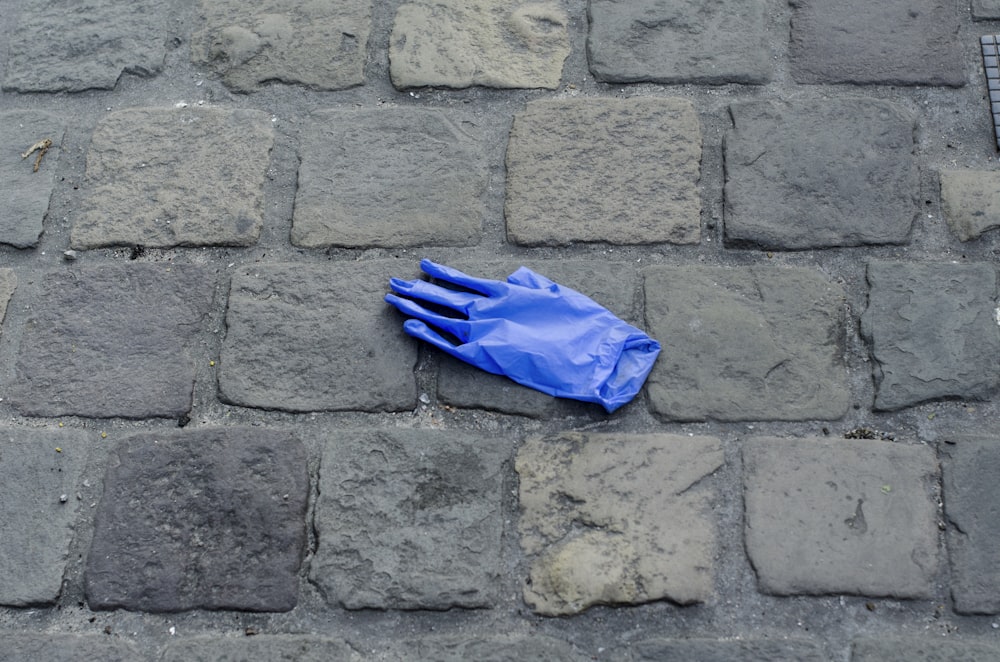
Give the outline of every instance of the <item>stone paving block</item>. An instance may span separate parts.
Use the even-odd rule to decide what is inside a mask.
[[[576,98],[529,101],[525,110],[515,115],[507,152],[507,194],[505,210],[508,238],[515,243],[529,245],[558,245],[602,241],[616,244],[697,243],[700,239],[700,196],[698,185],[700,175],[701,141],[699,119],[690,100],[675,98],[641,98],[619,99]]]
[[[0,209],[0,243],[22,248],[36,247],[43,230],[43,220],[47,212],[65,129],[62,119],[47,113],[31,111],[0,112],[0,145],[3,145],[4,156],[0,161],[0,197],[5,202]],[[45,139],[51,140],[51,146],[45,149],[43,156],[38,160],[39,150],[23,157],[32,146]]]
[[[91,89],[113,89],[123,72],[147,76],[156,75],[162,68],[169,39],[169,4],[155,0],[136,0],[124,3],[113,0],[27,0],[21,4],[16,27],[11,29],[3,89],[20,92],[73,92]]]
[[[465,662],[473,660],[477,662],[582,662],[593,658],[578,651],[568,643],[547,636],[532,636],[508,635],[501,636],[466,638],[430,638],[404,642],[400,659],[407,660],[433,660],[437,662]]]
[[[689,662],[731,662],[735,660],[742,662],[824,662],[828,659],[819,645],[811,641],[799,639],[765,640],[659,639],[633,644],[634,659],[657,661],[675,660]]]
[[[464,432],[395,429],[342,431],[328,441],[322,460],[315,524],[319,543],[310,576],[327,600],[350,609],[440,609],[493,606],[500,573],[500,547],[503,524],[501,509],[502,468],[509,458],[512,443],[505,439],[480,437]]]
[[[96,511],[94,537],[86,562],[85,585],[89,608],[173,612],[191,609],[231,609],[251,611],[288,611],[297,604],[298,574],[306,539],[305,517],[309,487],[305,447],[288,432],[255,428],[203,428],[143,433],[122,440],[111,453],[102,499]]]
[[[258,1],[250,4],[237,0],[201,0],[200,29],[193,35],[191,44],[192,60],[196,66],[208,68],[221,78],[227,86],[238,92],[253,92],[272,82],[300,84],[319,90],[337,90],[363,84],[367,45],[372,23],[372,0],[348,0],[286,3],[275,0]]]
[[[351,261],[319,266],[296,264],[250,265],[233,275],[226,320],[227,332],[222,347],[219,374],[220,397],[227,402],[243,406],[290,411],[354,410],[369,411],[391,411],[412,410],[416,405],[416,384],[413,372],[417,359],[417,343],[402,332],[403,318],[382,300],[390,277],[415,278],[414,265],[389,260],[364,263]]]
[[[304,635],[258,635],[251,637],[221,637],[201,636],[180,640],[170,640],[159,660],[161,662],[256,662],[260,661],[287,662],[357,662],[364,659],[342,640]]]
[[[117,637],[110,637],[103,634],[75,634],[48,632],[41,633],[17,632],[0,632],[0,662],[22,662],[35,661],[56,662],[78,662],[82,660],[100,660],[104,662],[133,662],[144,659],[138,648],[128,641]]]
[[[904,85],[940,85],[958,87],[967,83],[959,30],[961,14],[953,0],[929,0],[916,5],[910,0],[789,0],[792,7],[790,54],[792,76],[796,82],[811,84],[842,83]]]
[[[1000,171],[955,170],[940,172],[942,210],[951,230],[962,241],[969,241],[977,238],[985,232],[1000,228]]]
[[[650,268],[645,271],[646,331],[665,344],[647,383],[650,403],[655,414],[669,420],[832,420],[843,416],[851,399],[842,357],[845,335],[842,289],[817,272],[804,268],[679,266]]]
[[[877,410],[896,410],[930,400],[953,397],[968,399],[987,398],[996,387],[1000,373],[1000,332],[995,315],[997,292],[996,271],[991,264],[911,263],[888,261],[870,261],[866,275],[870,286],[868,306],[861,318],[861,333],[870,346],[876,390],[874,405]]]
[[[291,235],[292,244],[305,247],[456,246],[476,245],[480,240],[484,212],[482,199],[490,176],[485,145],[470,116],[431,109],[389,108],[376,110],[315,112],[301,144],[299,176]]]
[[[980,662],[1000,660],[1000,648],[995,642],[970,640],[966,638],[933,639],[928,636],[912,636],[906,638],[886,637],[859,639],[852,644],[851,662]]]
[[[590,69],[597,80],[609,82],[634,82],[723,84],[727,83],[762,84],[770,80],[771,68],[770,55],[765,39],[765,3],[745,0],[714,0],[700,3],[666,2],[659,0],[590,0],[588,11],[590,26],[587,47]]]
[[[841,593],[894,598],[930,598],[934,593],[934,580],[938,564],[936,507],[931,494],[936,479],[937,460],[930,447],[870,440],[752,438],[743,443],[746,548],[763,593],[781,595]]]
[[[520,478],[520,543],[530,563],[530,576],[523,588],[524,600],[538,613],[548,615],[576,614],[594,605],[635,604],[665,599],[681,604],[704,602],[713,595],[716,545],[715,525],[708,506],[715,493],[707,485],[692,489],[694,485],[723,465],[724,459],[719,439],[661,434],[642,435],[566,433],[528,439],[518,450],[515,467]]]
[[[969,437],[964,436],[951,439],[939,447],[942,456],[943,494],[945,513],[950,526],[946,534],[951,568],[951,589],[955,610],[960,613],[1000,614],[1000,507],[1000,496],[996,488],[996,478],[1000,473],[1000,437],[992,436]]]
[[[84,202],[75,219],[70,242],[75,249],[119,245],[139,245],[155,247],[224,245],[247,246],[256,242],[263,222],[263,189],[274,133],[266,113],[256,110],[209,108],[144,108],[119,111],[107,116],[94,131],[87,162]]]
[[[913,119],[905,110],[889,101],[863,99],[812,101],[753,101],[731,105],[730,112],[734,125],[725,136],[725,240],[778,249],[798,249],[907,242],[918,204],[919,174],[914,154]]]
[[[67,430],[54,431],[0,427],[0,555],[0,604],[7,606],[27,606],[54,603],[58,598],[74,530],[74,521],[78,507],[77,484],[86,461],[88,439],[84,432]]]
[[[17,279],[14,271],[10,269],[0,269],[0,324],[4,320],[7,306],[17,286]]]
[[[505,377],[491,374],[441,353],[437,390],[438,397],[446,404],[463,408],[486,409],[537,418],[592,414],[601,417],[605,415],[603,408],[597,405],[553,397],[539,391],[522,386]],[[630,264],[582,261],[518,261],[508,260],[488,262],[457,262],[450,265],[474,276],[503,280],[521,266],[526,266],[560,284],[584,293],[625,321],[642,326],[637,319],[635,301],[637,283],[635,270]]]
[[[24,293],[33,302],[17,358],[15,379],[9,399],[20,413],[31,416],[79,415],[89,417],[123,417],[128,418],[177,417],[190,410],[195,377],[196,339],[212,308],[215,288],[214,275],[201,267],[186,265],[133,264],[95,267],[83,266],[51,271],[37,278],[34,291]]]
[[[989,20],[1000,19],[1000,0],[972,0],[971,5],[972,16],[974,20]]]
[[[414,0],[403,4],[397,10],[389,42],[390,73],[393,84],[398,88],[430,86],[461,88],[477,85],[498,88],[558,88],[563,65],[570,52],[568,29],[569,20],[557,2],[547,1],[510,3],[500,0]]]

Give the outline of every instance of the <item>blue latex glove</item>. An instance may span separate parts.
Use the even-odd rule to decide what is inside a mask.
[[[408,281],[392,278],[389,285],[395,294],[387,294],[385,300],[412,318],[403,323],[405,332],[490,373],[505,375],[519,383],[551,395],[601,404],[610,413],[632,400],[640,390],[660,350],[660,344],[640,330],[628,324],[586,296],[555,283],[523,266],[502,282],[471,277],[459,271],[424,259],[420,262],[423,271],[434,278],[475,292],[458,291],[420,280]],[[422,301],[454,311],[462,317],[449,317],[422,306]],[[441,335],[441,330],[459,341],[458,345]]]

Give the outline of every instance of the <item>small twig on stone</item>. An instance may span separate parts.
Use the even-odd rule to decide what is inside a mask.
[[[37,150],[39,152],[34,163],[33,172],[38,172],[42,158],[45,154],[52,144],[52,140],[47,138],[34,143],[26,152],[21,155],[22,159],[25,159]]]

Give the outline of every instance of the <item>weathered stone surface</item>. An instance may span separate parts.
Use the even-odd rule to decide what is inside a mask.
[[[87,560],[85,579],[87,600],[91,608],[171,612],[198,608],[258,611],[288,611],[297,603],[298,573],[306,538],[305,516],[309,486],[305,447],[289,433],[259,428],[204,428],[186,431],[173,430],[140,434],[124,440],[112,451],[102,498],[96,512],[94,537]]]
[[[713,495],[707,486],[691,487],[723,465],[723,455],[719,439],[661,434],[641,435],[568,433],[528,439],[519,449],[515,465],[520,478],[520,543],[531,564],[530,577],[522,589],[525,601],[538,613],[549,615],[574,614],[598,604],[634,604],[664,599],[684,604],[706,601],[713,593],[715,526],[707,504]]]
[[[22,248],[36,246],[43,231],[43,222],[52,192],[58,159],[65,129],[62,120],[48,113],[17,111],[0,114],[0,143],[4,150],[4,158],[0,160],[0,197],[5,202],[0,209],[0,243]],[[50,145],[38,161],[39,150],[22,157],[32,146],[45,139],[52,140]],[[37,162],[38,170],[33,169]]]
[[[682,266],[651,268],[645,271],[645,305],[648,333],[665,344],[646,386],[654,413],[669,420],[790,420],[835,419],[845,414],[850,398],[842,357],[844,339],[843,290],[813,270],[798,268],[755,267],[732,269],[722,267]]]
[[[575,242],[603,241],[616,244],[673,243],[697,243],[700,238],[700,194],[697,186],[700,174],[701,142],[699,119],[690,100],[674,98],[607,99],[579,98],[532,101],[515,117],[507,152],[507,194],[505,211],[508,238],[515,243],[530,245],[566,245]]]
[[[403,318],[382,300],[390,277],[414,277],[413,268],[393,260],[365,263],[353,262],[316,266],[285,264],[246,267],[233,276],[226,320],[228,330],[222,346],[219,379],[220,395],[225,401],[244,406],[291,411],[347,410],[392,411],[411,409],[416,406],[416,383],[412,372],[417,360],[417,344],[402,332]]]
[[[79,91],[89,89],[113,89],[123,72],[147,76],[157,74],[162,68],[170,35],[168,31],[169,4],[155,0],[139,0],[123,3],[111,0],[25,0],[20,9],[17,27],[11,30],[3,89],[24,92]]]
[[[322,460],[315,524],[319,539],[310,577],[328,600],[349,608],[446,609],[454,607],[485,607],[493,604],[500,571],[502,465],[509,460],[511,442],[498,438],[475,437],[466,433],[399,429],[342,431],[329,441]]]
[[[498,0],[414,0],[400,6],[395,17],[389,44],[390,72],[393,84],[398,88],[429,86],[461,88],[477,85],[499,88],[555,88],[559,85],[563,64],[569,53],[568,18],[557,3],[548,1],[511,3]]]
[[[86,460],[88,438],[83,432],[69,430],[52,431],[0,427],[0,482],[4,495],[0,502],[0,605],[23,606],[54,603],[59,596],[77,509],[77,484]]]
[[[192,60],[196,65],[211,68],[232,90],[249,93],[271,82],[302,84],[320,90],[336,90],[363,84],[367,45],[372,23],[372,0],[347,0],[289,3],[271,0],[249,4],[238,0],[201,0],[201,28],[191,37]]]
[[[17,285],[17,280],[14,271],[10,269],[0,269],[0,323],[2,323],[5,317],[7,305],[15,290]]]
[[[972,16],[974,20],[987,20],[1000,19],[1000,0],[972,0],[971,6]]]
[[[900,598],[930,598],[938,563],[936,509],[932,495],[938,465],[932,448],[871,440],[755,438],[743,443],[746,548],[763,592],[780,595],[841,593]]]
[[[260,635],[240,638],[199,636],[188,639],[170,640],[161,657],[160,662],[252,662],[256,661],[319,662],[360,662],[363,658],[355,653],[346,643],[340,640],[306,635]]]
[[[579,662],[592,659],[592,657],[574,649],[569,643],[545,636],[529,636],[510,635],[478,638],[430,638],[403,642],[401,659],[433,660],[437,662],[466,662],[472,660],[479,662]]]
[[[505,377],[491,374],[442,353],[437,384],[437,396],[446,404],[459,407],[485,409],[540,418],[590,414],[604,417],[604,410],[598,405],[557,398],[520,385]],[[450,265],[475,276],[503,280],[521,266],[526,266],[560,284],[576,290],[590,297],[623,320],[632,323],[638,323],[635,303],[637,284],[635,269],[630,265],[619,263],[572,261],[528,261],[457,262]]]
[[[263,222],[263,186],[274,134],[266,113],[252,110],[228,110],[217,108],[150,108],[119,111],[106,117],[95,130],[87,160],[84,203],[75,220],[70,243],[76,248],[137,244],[152,247],[223,245],[247,246],[256,242]]]
[[[914,154],[913,119],[900,106],[881,100],[853,99],[816,102],[753,101],[731,105],[730,112],[734,125],[725,136],[725,237],[728,242],[749,243],[767,248],[794,249],[906,242],[917,210],[919,178]]]
[[[912,636],[907,638],[883,637],[856,640],[852,646],[851,662],[980,662],[1000,659],[1000,647],[991,641],[949,637],[948,639]]]
[[[861,318],[861,332],[871,347],[876,394],[874,405],[877,410],[895,410],[929,400],[951,397],[972,399],[988,397],[1000,380],[1000,333],[995,316],[997,292],[996,271],[991,264],[917,264],[889,261],[870,261],[866,275],[870,286],[868,306]]]
[[[18,355],[10,402],[23,414],[34,416],[70,415],[131,418],[176,417],[190,410],[195,373],[195,338],[212,307],[215,285],[212,273],[197,266],[134,264],[126,266],[76,267],[52,271],[37,279],[34,291],[25,294],[33,301]]]
[[[641,642],[633,646],[635,660],[651,660],[655,661],[674,660],[689,662],[730,662],[736,660],[740,662],[823,662],[828,659],[819,645],[811,641],[799,639],[765,640],[660,639]]]
[[[1000,228],[1000,172],[969,170],[940,171],[942,210],[952,232],[962,241],[968,241],[977,238],[985,232]]]
[[[470,116],[435,110],[404,108],[389,108],[377,110],[316,112],[300,146],[301,160],[291,236],[293,244],[308,247],[344,246],[351,247],[434,245],[445,246],[467,246],[479,243],[484,212],[482,199],[489,177],[485,148]]]
[[[1000,613],[1000,566],[997,562],[1000,548],[1000,497],[996,489],[996,478],[1000,473],[1000,438],[993,436],[953,438],[941,446],[944,508],[949,524],[947,539],[951,569],[951,591],[954,601],[955,610],[961,613]]]
[[[673,2],[665,3],[660,0],[591,0],[588,9],[590,31],[587,44],[590,69],[597,80],[612,82],[636,82],[645,81],[669,84],[690,83],[722,84],[727,83],[761,84],[770,81],[771,66],[764,28],[765,4],[746,0],[714,0],[697,3]]]
[[[789,0],[793,8],[790,55],[793,79],[800,83],[849,83],[903,85],[944,85],[958,87],[966,84],[963,55],[958,34],[960,14],[951,0],[928,0],[917,7],[909,0],[882,0],[876,3],[865,0]]]
[[[31,660],[51,662],[78,662],[82,659],[97,660],[104,662],[131,662],[144,659],[138,648],[128,641],[117,637],[111,637],[101,634],[74,634],[47,632],[42,633],[12,632],[0,632],[0,662],[25,662]]]

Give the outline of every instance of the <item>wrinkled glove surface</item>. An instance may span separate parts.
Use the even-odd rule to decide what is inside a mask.
[[[472,291],[450,289],[422,280],[407,281],[392,278],[389,285],[395,294],[387,294],[385,300],[410,317],[404,324],[405,333],[430,343],[457,358],[489,372],[504,375],[524,385],[554,396],[598,403],[610,413],[632,400],[641,388],[660,351],[660,344],[584,295],[557,284],[522,266],[503,282],[471,277],[460,271],[422,259],[421,269],[434,279]],[[460,318],[437,313],[424,304],[454,311]],[[443,336],[442,332],[458,340],[458,344]]]

